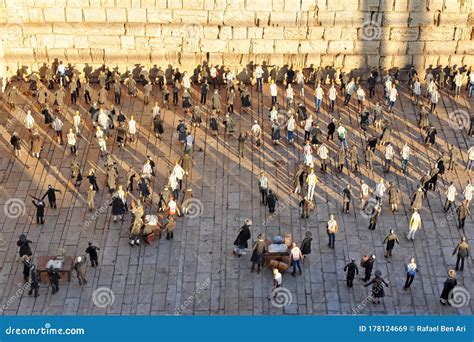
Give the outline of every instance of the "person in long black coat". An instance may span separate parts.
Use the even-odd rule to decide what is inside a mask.
[[[375,255],[373,255],[369,257],[369,259],[362,265],[361,265],[365,270],[365,277],[362,279],[367,282],[370,279],[375,261],[376,258]]]
[[[88,179],[90,183],[93,187],[93,190],[97,192],[99,191],[99,188],[97,183],[97,179],[94,171],[92,170],[90,170],[88,175],[87,176]]]
[[[309,255],[311,252],[312,233],[308,231],[307,233],[306,231],[305,237],[302,242],[300,246],[300,249],[303,256]],[[306,258],[303,258],[303,263],[305,259]]]
[[[116,222],[118,216],[122,217],[120,218],[122,219],[124,214],[126,213],[127,209],[126,203],[118,196],[114,195],[111,203],[112,209],[113,221]]]
[[[92,268],[98,266],[98,253],[97,251],[101,249],[94,245],[90,242],[89,241],[88,246],[85,251],[89,256],[90,258]]]
[[[380,298],[381,298],[385,297],[384,286],[389,286],[387,282],[381,277],[381,273],[378,269],[376,272],[375,270],[375,277],[368,283],[364,285],[364,287],[368,287],[368,286],[372,285],[372,290],[373,304],[375,304],[377,299],[377,303],[380,304]]]
[[[27,255],[29,258],[32,254],[32,252],[30,247],[30,243],[32,243],[32,241],[27,239],[27,237],[25,234],[21,234],[18,241],[17,242],[17,246],[21,248],[19,248],[19,254],[21,259],[24,255]]]
[[[58,271],[51,266],[49,270],[48,269],[48,274],[50,282],[50,286],[52,287],[52,294],[54,294],[58,292],[59,290],[59,283],[60,275]]]
[[[54,188],[50,185],[48,185],[48,189],[41,199],[43,200],[47,195],[48,199],[49,202],[50,206],[50,207],[55,209],[57,208],[56,203],[56,197],[55,193],[57,192],[61,193],[61,191]]]
[[[263,234],[262,233],[258,235],[257,241],[254,242],[253,246],[253,250],[251,258],[252,265],[251,270],[252,273],[254,270],[256,264],[257,266],[257,273],[260,273],[261,267],[263,266],[264,262],[264,254],[266,253],[267,249],[265,239]]]
[[[241,257],[243,253],[243,249],[248,248],[248,241],[251,237],[250,228],[252,224],[252,222],[250,219],[246,219],[243,226],[239,229],[237,236],[234,242],[234,248],[233,253]]]
[[[355,276],[359,274],[359,270],[355,262],[355,260],[353,257],[350,262],[344,267],[344,271],[346,271],[346,283],[349,288],[353,287],[353,281],[355,277]]]
[[[336,128],[335,120],[333,118],[329,123],[327,127],[327,140],[333,140],[333,138]]]
[[[36,198],[32,200],[33,205],[36,207],[36,220],[37,224],[44,224],[44,220],[45,204],[42,200]]]
[[[273,190],[269,190],[266,200],[267,200],[267,204],[269,209],[269,213],[271,214],[275,212],[275,207],[278,200],[277,196],[271,191]]]
[[[454,270],[449,270],[448,273],[448,277],[444,283],[443,289],[441,294],[440,297],[440,303],[443,305],[449,304],[448,299],[449,301],[450,294],[455,287],[457,286],[456,273]]]
[[[51,125],[53,121],[51,114],[50,114],[48,105],[46,104],[44,109],[42,110],[42,114],[44,117],[44,124]]]
[[[31,296],[33,293],[34,291],[34,296],[35,298],[39,296],[38,292],[39,290],[39,285],[40,281],[39,277],[39,273],[36,266],[33,263],[30,268],[30,288],[28,294],[29,295]]]

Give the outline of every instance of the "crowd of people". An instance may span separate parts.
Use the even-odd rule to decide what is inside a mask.
[[[470,98],[474,89],[474,74],[470,69],[453,67],[427,70],[422,84],[415,68],[408,69],[406,81],[398,70],[372,70],[366,78],[344,70],[325,69],[295,70],[291,66],[281,71],[269,70],[262,65],[255,65],[243,81],[229,68],[203,64],[192,74],[175,69],[171,74],[160,68],[142,69],[136,74],[123,74],[104,65],[95,73],[56,61],[52,66],[45,65],[41,72],[11,78],[4,91],[4,101],[12,110],[18,105],[20,96],[18,85],[23,81],[30,83],[26,94],[34,103],[23,119],[29,143],[25,144],[17,131],[12,132],[10,141],[15,158],[21,159],[26,148],[34,158],[42,159],[43,134],[52,134],[58,145],[66,145],[71,158],[70,181],[76,192],[85,191],[80,187],[84,174],[89,182],[85,193],[88,209],[96,210],[95,196],[100,189],[95,168],[86,169],[78,157],[86,129],[92,131],[106,171],[106,187],[109,192],[113,224],[130,212],[132,218],[129,233],[131,246],[139,245],[151,232],[144,230],[147,224],[146,208],[158,214],[159,235],[166,231],[166,239],[172,239],[177,219],[185,213],[192,194],[192,170],[196,129],[206,129],[217,137],[223,127],[225,136],[233,137],[236,132],[236,119],[252,110],[252,91],[271,97],[271,106],[268,110],[270,131],[266,133],[261,120],[253,120],[250,130],[237,132],[239,162],[245,160],[246,144],[256,151],[264,148],[265,135],[269,135],[273,146],[301,149],[303,158],[298,161],[291,186],[299,204],[302,219],[309,219],[314,210],[322,174],[333,172],[356,179],[364,170],[373,175],[373,186],[360,180],[358,211],[368,219],[368,230],[375,230],[384,204],[388,202],[391,212],[397,213],[401,195],[396,183],[384,180],[385,176],[375,179],[374,162],[378,153],[381,157],[384,176],[394,171],[410,176],[412,160],[419,157],[406,141],[400,146],[391,117],[397,106],[402,86],[408,89],[417,114],[418,135],[425,145],[427,152],[436,156],[411,196],[411,216],[407,224],[407,240],[414,240],[415,234],[422,226],[421,211],[428,193],[438,190],[440,179],[446,196],[445,212],[455,209],[461,242],[453,249],[458,258],[455,270],[450,270],[441,299],[442,304],[448,303],[448,294],[456,284],[456,271],[462,272],[469,252],[464,230],[474,189],[469,180],[459,192],[452,180],[452,173],[456,171],[462,154],[467,154],[466,171],[470,174],[474,165],[474,145],[463,151],[451,144],[446,152],[438,148],[437,131],[430,119],[438,114],[438,104],[442,96],[460,96],[464,89]],[[181,155],[168,172],[167,181],[157,192],[159,200],[154,202],[156,167],[154,156],[148,155],[141,165],[130,167],[126,175],[120,175],[115,151],[135,146],[139,142],[140,128],[135,116],[120,109],[124,101],[142,96],[145,106],[149,105],[154,93],[160,96],[151,109],[152,119],[150,126],[157,140],[163,139],[165,113],[182,107],[183,117],[176,126],[175,135],[181,147]],[[364,286],[372,285],[374,298],[384,297],[383,286],[389,286],[378,269],[372,277],[376,254],[361,256],[360,266],[365,269]],[[257,175],[261,202],[274,215],[279,199],[264,171]],[[48,198],[51,209],[56,209],[56,189],[51,184],[42,198],[33,197],[32,202],[36,209],[36,224],[44,224],[46,209],[44,198]],[[288,247],[294,274],[302,272],[300,262],[310,251],[311,240],[305,239],[300,247],[295,244]],[[234,242],[234,254],[242,256],[251,237],[252,220],[246,220]],[[252,247],[252,269],[263,267],[266,239],[260,234]],[[327,225],[328,247],[334,249],[340,228],[337,219],[338,213],[328,213]],[[341,191],[341,216],[356,205],[356,191],[348,184]],[[32,253],[19,253],[24,265],[25,281],[31,278],[32,289],[36,289]],[[357,116],[359,123],[358,132],[353,132],[342,118],[336,105],[342,105]],[[418,269],[413,257],[407,255],[405,291],[410,288]],[[402,243],[392,229],[383,242],[387,245],[385,257],[389,262],[395,245]],[[354,257],[344,268],[347,273],[347,286],[351,287],[359,270]],[[85,257],[79,256],[75,263],[80,285],[85,285]],[[305,88],[314,83],[314,110],[307,107]],[[359,146],[349,138],[351,133],[363,135],[366,139],[361,156]],[[92,264],[97,266],[97,248],[91,244],[88,248]],[[325,127],[321,126],[320,112],[326,110],[331,118]],[[473,116],[460,134],[473,135]],[[274,288],[281,286],[282,277],[278,270],[274,270]],[[53,293],[58,291],[55,270],[51,270]],[[375,91],[382,87],[385,103],[378,102]],[[79,110],[78,101],[90,108],[85,113]],[[223,86],[226,90],[223,100],[220,90]],[[236,106],[236,98],[240,98],[240,106]],[[128,97],[123,98],[124,88]]]

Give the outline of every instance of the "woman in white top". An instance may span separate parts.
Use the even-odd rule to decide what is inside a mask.
[[[32,115],[30,110],[28,110],[27,114],[24,120],[25,127],[27,128],[30,133],[31,133],[33,128],[34,128],[35,121],[33,116]]]
[[[68,145],[70,148],[71,154],[76,154],[77,152],[76,143],[77,143],[76,139],[76,135],[73,130],[71,127],[67,135],[67,141]]]
[[[76,111],[73,117],[73,124],[76,135],[79,136],[81,133],[81,124],[82,120],[79,111]]]
[[[329,91],[328,95],[329,99],[329,111],[333,112],[334,110],[335,103],[337,94],[337,91],[334,85],[334,83],[332,83],[330,88]]]
[[[416,78],[413,84],[413,100],[414,104],[418,104],[419,102],[419,98],[421,94],[421,84],[418,78]]]
[[[293,115],[290,115],[290,116],[287,122],[287,133],[288,141],[291,145],[294,141],[294,131],[296,128],[296,123],[295,119]]]
[[[288,84],[286,91],[286,108],[289,109],[290,109],[293,102],[294,96],[294,92],[292,87],[291,84]]]
[[[130,136],[130,142],[132,143],[136,143],[136,137],[137,129],[138,129],[136,121],[135,121],[133,116],[131,116],[129,121],[128,124],[128,128]]]
[[[101,129],[100,126],[97,126],[96,133],[96,137],[98,141],[99,146],[101,151],[101,157],[103,157],[107,152],[106,143],[104,133]]]
[[[272,100],[272,105],[275,105],[277,103],[277,99],[278,91],[276,83],[275,84],[274,80],[271,80],[270,88],[270,92]]]

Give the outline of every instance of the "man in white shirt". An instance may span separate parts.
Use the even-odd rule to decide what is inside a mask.
[[[386,187],[383,179],[381,178],[376,186],[375,193],[375,197],[378,203],[381,204],[382,204],[384,194],[386,190]]]
[[[256,68],[255,69],[256,87],[257,92],[259,91],[261,92],[263,88],[263,70],[260,64],[257,64]]]
[[[289,144],[293,144],[294,140],[294,131],[296,128],[296,123],[295,119],[293,115],[290,115],[290,116],[287,122],[287,132],[288,142]]]
[[[329,151],[327,147],[323,144],[321,144],[318,148],[317,153],[321,160],[321,171],[326,172],[327,170],[327,165],[326,163],[328,156]]]
[[[179,188],[181,191],[182,187],[182,183],[185,173],[184,169],[181,166],[179,162],[180,161],[176,161],[175,165],[173,168],[172,172],[176,177],[179,183]]]
[[[101,152],[101,157],[103,157],[107,152],[106,143],[104,134],[99,125],[96,129],[96,135],[95,133]]]
[[[267,205],[266,204],[268,203],[266,203],[268,192],[268,179],[265,175],[263,171],[260,172],[259,184],[259,188],[261,196],[261,204]]]
[[[384,170],[387,174],[390,170],[390,168],[393,158],[394,154],[394,150],[392,145],[390,142],[386,145],[385,152],[385,157],[384,162],[385,160],[385,166],[384,164],[385,170]]]
[[[361,210],[364,210],[367,205],[369,197],[371,191],[368,185],[362,180],[361,182],[360,199],[361,203],[360,206]]]
[[[391,112],[394,106],[396,100],[398,96],[398,92],[396,88],[395,84],[393,84],[392,87],[389,92],[388,97],[389,102],[388,103],[388,112]]]
[[[262,135],[262,131],[260,126],[257,121],[258,120],[255,120],[253,126],[252,124],[251,130],[252,138],[257,147],[260,146],[261,142],[260,140]]]
[[[314,199],[314,193],[316,185],[318,182],[318,180],[313,168],[310,172],[306,179],[306,183],[308,184],[308,191],[306,199],[310,201],[313,201]]]
[[[436,88],[435,86],[433,90],[432,90],[430,99],[431,101],[431,113],[435,113],[438,101],[439,101],[439,93]]]
[[[130,137],[130,141],[131,143],[135,143],[137,142],[136,137],[138,126],[132,115],[128,123],[128,128]]]
[[[57,68],[57,73],[61,86],[64,86],[66,82],[66,66],[64,65],[62,60],[61,60]]]
[[[56,134],[58,142],[58,144],[63,145],[63,137],[62,130],[63,124],[59,117],[57,115],[52,123],[52,127],[54,130]]]
[[[332,83],[328,93],[329,103],[329,111],[333,112],[337,95],[337,91],[335,87],[334,83]]]
[[[470,202],[472,199],[474,188],[472,185],[470,180],[468,180],[468,182],[463,192],[464,200],[468,201],[467,202],[467,206],[469,206]]]
[[[469,148],[467,154],[468,152],[468,160],[466,168],[469,172],[470,174],[473,164],[474,166],[474,145]]]
[[[327,233],[329,238],[329,242],[328,245],[330,248],[334,248],[335,244],[335,236],[339,229],[339,227],[335,219],[334,220],[334,215],[331,214],[329,219],[327,223]]]
[[[319,82],[315,90],[315,105],[316,113],[319,113],[321,107],[324,94],[324,91]]]
[[[293,269],[292,272],[292,276],[295,276],[296,272],[296,268],[298,268],[300,276],[302,273],[302,271],[301,267],[300,262],[303,258],[303,256],[299,247],[293,241],[292,246],[292,247],[290,251],[290,256]]]
[[[407,143],[405,143],[402,149],[401,155],[402,159],[401,166],[403,174],[407,172],[407,170],[410,154],[410,148]]]
[[[277,99],[278,91],[277,86],[274,80],[271,80],[270,88],[270,92],[272,101],[272,105],[275,105],[277,103]]]
[[[454,205],[456,194],[457,194],[457,190],[452,181],[450,184],[446,192],[446,201],[444,207],[444,211],[447,212],[450,208],[453,203]]]
[[[305,120],[304,131],[305,129],[304,141],[308,141],[310,139],[310,135],[313,121],[312,115],[311,115]]]
[[[407,239],[412,240],[414,240],[414,237],[416,232],[421,226],[421,218],[417,210],[414,210],[414,211],[410,220],[409,225],[409,231],[407,235]]]
[[[67,135],[67,141],[68,145],[70,148],[71,154],[76,154],[77,152],[76,143],[77,143],[76,139],[76,135],[73,130],[71,127]]]
[[[34,117],[32,115],[30,110],[28,110],[24,120],[25,127],[27,128],[30,133],[31,133],[34,127],[35,123]]]
[[[211,79],[211,83],[213,84],[213,88],[216,89],[220,86],[218,84],[217,73],[218,75],[217,69],[213,66],[215,65],[211,65],[209,72]]]

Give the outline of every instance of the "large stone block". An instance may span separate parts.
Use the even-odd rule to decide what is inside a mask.
[[[324,34],[324,39],[329,41],[332,40],[339,40],[341,37],[342,28],[338,27],[329,27],[325,29]]]
[[[406,54],[408,46],[408,42],[399,42],[385,41],[381,41],[380,49],[380,53],[385,56],[390,55],[401,55]]]
[[[266,39],[282,39],[283,37],[283,32],[284,28],[282,27],[265,27],[263,33],[263,38]]]
[[[117,36],[113,36],[93,35],[95,36],[90,36],[88,37],[89,43],[91,48],[98,48],[109,47],[120,48],[121,44],[121,38]]]
[[[248,38],[254,39],[258,39],[263,38],[263,28],[257,27],[250,27],[248,28],[248,32],[247,34]]]
[[[227,52],[228,48],[227,47],[227,42],[222,40],[216,39],[201,39],[199,44],[200,46],[200,50],[203,52]]]
[[[461,66],[462,64],[463,59],[463,55],[459,55],[451,54],[450,57],[450,65],[454,65]]]
[[[81,8],[66,8],[66,21],[69,22],[78,23],[83,21],[83,13]]]
[[[380,52],[380,41],[356,41],[355,43],[355,47],[354,52],[361,55],[369,54],[372,55],[379,54]]]
[[[186,0],[184,1],[183,2],[183,9],[192,10],[200,10],[204,9],[204,0]]]
[[[385,12],[384,14],[383,25],[386,27],[404,27],[408,26],[408,21],[410,14],[409,12]]]
[[[390,31],[390,40],[397,41],[414,41],[418,39],[419,33],[419,28],[415,27],[413,28],[392,28]]]
[[[324,40],[304,40],[300,42],[300,53],[305,53],[317,55],[324,54],[327,52],[328,46],[328,42]]]
[[[330,41],[328,45],[328,53],[331,54],[352,54],[354,50],[354,42],[352,41]]]
[[[255,12],[255,25],[261,27],[265,27],[270,25],[270,12],[266,11],[268,12]]]
[[[308,39],[313,40],[313,39],[318,40],[323,39],[325,28],[321,27],[309,27],[308,38]]]
[[[413,55],[423,54],[424,52],[425,42],[421,41],[412,41],[408,42],[408,54]]]
[[[216,26],[204,26],[203,29],[203,36],[208,39],[217,39],[219,34],[219,28]]]
[[[300,9],[301,4],[301,0],[285,0],[285,5],[284,7],[285,11],[299,11]]]
[[[105,9],[99,8],[83,8],[83,11],[84,21],[87,22],[101,23],[106,21],[106,13]]]
[[[297,12],[291,11],[286,11],[284,12],[272,12],[270,15],[270,25],[273,26],[281,26],[285,27],[287,26],[291,27],[296,25],[297,16]]]
[[[232,27],[233,40],[234,39],[246,39],[247,37],[247,28],[245,27]]]
[[[228,40],[232,39],[232,27],[228,26],[223,26],[219,28],[218,40],[219,39],[224,40]]]
[[[435,14],[430,12],[410,12],[409,25],[411,27],[416,27],[424,25],[430,26],[428,25],[433,25],[434,23]]]
[[[225,25],[236,26],[251,26],[253,25],[255,21],[255,17],[254,12],[248,11],[238,11],[230,10],[224,12],[224,23]]]
[[[135,49],[135,38],[132,36],[121,36],[120,38],[121,44],[121,48],[125,50],[128,50]]]
[[[147,10],[147,22],[149,23],[162,24],[168,24],[172,22],[173,18],[172,12],[173,11],[169,10],[148,9]]]
[[[106,11],[106,18],[107,22],[122,23],[128,22],[127,21],[127,12],[125,8],[107,8]]]
[[[125,27],[125,33],[126,35],[135,36],[144,36],[145,34],[145,22],[141,23],[129,23],[125,24],[125,26],[118,24],[117,25],[124,27]]]
[[[468,41],[458,41],[457,44],[456,54],[465,55],[474,55],[474,41],[470,40],[466,40]]]
[[[199,39],[191,38],[184,38],[183,41],[182,50],[185,52],[191,52],[195,53],[196,52],[200,52],[199,43]]]
[[[41,24],[33,23],[35,24],[27,24],[21,25],[22,33],[26,36],[40,34],[48,34],[53,32],[53,25],[49,23]],[[57,26],[59,24],[53,24]]]
[[[449,41],[453,40],[455,31],[455,28],[451,26],[441,26],[439,27],[421,27],[420,40],[425,41]]]
[[[235,39],[228,42],[228,49],[229,53],[247,54],[250,53],[251,45],[251,40],[249,39]]]
[[[161,25],[159,24],[146,24],[145,27],[145,35],[149,37],[157,37],[161,36]]]
[[[44,18],[43,11],[39,8],[29,8],[28,11],[29,20],[28,21],[32,23],[42,23],[46,20]],[[81,15],[82,17],[82,12]]]
[[[361,68],[365,68],[365,59],[358,55],[345,55],[343,65],[346,70],[353,70]]]
[[[308,28],[306,27],[286,27],[284,30],[283,37],[284,39],[299,40],[303,40],[307,38],[308,32]]]
[[[440,25],[447,26],[459,26],[463,27],[467,25],[469,13],[448,13],[442,12],[440,15]]]
[[[207,24],[208,18],[208,12],[204,10],[174,10],[173,13],[173,18],[175,22],[186,24],[190,23]]]
[[[63,48],[68,49],[66,48],[72,49],[74,46],[74,42],[73,35],[60,35],[56,34],[55,36],[54,34],[54,48]]]
[[[425,46],[425,53],[430,54],[445,54],[447,55],[454,54],[456,50],[457,44],[457,42],[453,41],[435,41],[431,42],[427,42]]]
[[[65,13],[65,9],[60,7],[56,8],[52,7],[54,8],[46,8],[43,10],[45,22],[63,22],[66,20]]]
[[[346,28],[342,30],[340,39],[343,40],[356,40],[358,36],[358,30],[355,28]]]
[[[76,49],[85,48],[89,48],[89,42],[87,36],[84,36],[74,35],[74,48]]]
[[[364,20],[364,13],[360,12],[350,11],[337,11],[335,14],[335,26],[357,27],[357,25],[360,25]]]
[[[310,12],[308,13],[309,19],[308,24],[317,26],[330,27],[334,26],[335,22],[335,18],[336,12],[332,11],[328,11],[330,12]]]
[[[272,9],[272,0],[260,0],[256,1],[247,1],[246,4],[245,9],[249,11],[271,11]]]
[[[127,11],[127,22],[132,23],[145,23],[147,20],[147,13],[146,9],[142,8],[128,8]]]
[[[252,53],[256,54],[267,53],[273,53],[274,51],[274,41],[272,40],[266,39],[268,40],[260,39],[252,39],[251,43],[252,45]]]
[[[298,54],[299,50],[299,41],[295,40],[275,40],[274,45],[274,52],[277,53],[282,53],[287,54],[285,53],[292,54]]]
[[[224,23],[224,16],[225,12],[223,11],[209,11],[208,14],[208,24],[211,25],[223,25]]]

